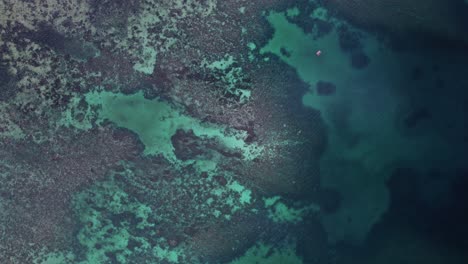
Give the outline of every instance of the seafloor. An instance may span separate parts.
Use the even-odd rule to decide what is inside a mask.
[[[468,3],[461,0],[146,0],[0,0],[0,264],[102,264],[112,263],[145,264],[216,264],[467,264],[468,256]]]

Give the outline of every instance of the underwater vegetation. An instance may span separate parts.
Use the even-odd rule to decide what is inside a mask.
[[[466,240],[451,236],[453,228],[466,235],[465,199],[467,134],[466,59],[466,29],[460,26],[462,5],[433,0],[423,4],[418,1],[310,1],[258,0],[254,1],[136,0],[60,0],[12,1],[0,0],[0,263],[12,264],[177,263],[288,263],[466,263]],[[427,38],[447,43],[448,50],[434,47],[417,48]],[[417,224],[434,214],[439,215],[422,227]],[[415,246],[410,251],[402,241]]]

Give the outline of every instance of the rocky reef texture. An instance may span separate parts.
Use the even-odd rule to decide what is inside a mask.
[[[466,99],[458,95],[466,83],[455,82],[467,59],[448,50],[440,50],[426,63],[427,54],[407,52],[390,48],[382,38],[354,26],[373,24],[395,32],[416,31],[450,39],[460,32],[450,8],[437,1],[325,1],[330,8],[317,1],[260,0],[256,1],[180,0],[64,0],[0,1],[0,263],[14,264],[35,263],[136,263],[341,263],[338,245],[361,245],[392,205],[388,184],[395,170],[403,165],[420,169],[421,164],[431,164],[436,172],[440,164],[452,169],[465,167],[466,141],[466,120],[452,113],[467,114]],[[434,177],[421,192],[429,202],[439,198],[431,195],[430,187],[438,186],[437,193],[446,193],[450,184],[439,184],[444,177]]]
[[[85,134],[76,134],[75,131],[63,128],[56,130],[54,136],[45,141],[38,143],[30,139],[23,139],[11,141],[7,139],[2,140],[2,148],[1,153],[2,161],[0,179],[2,183],[0,194],[2,206],[2,243],[0,247],[0,255],[4,263],[31,263],[34,256],[28,253],[33,251],[65,249],[73,244],[71,238],[76,227],[70,205],[71,200],[74,194],[85,186],[105,178],[108,170],[117,165],[119,161],[135,157],[139,151],[137,142],[133,137],[126,135],[119,137],[115,137],[114,128],[103,127],[94,129]]]
[[[283,1],[230,1],[222,4],[217,1],[0,1],[0,42],[1,55],[0,78],[0,154],[1,158],[0,187],[1,228],[0,263],[209,263],[228,262],[242,254],[259,241],[294,241],[294,233],[303,215],[314,216],[319,209],[314,203],[328,203],[318,198],[320,190],[318,160],[325,147],[324,127],[318,112],[303,106],[300,100],[308,88],[291,67],[276,59],[260,56],[255,48],[263,46],[271,35],[271,27],[262,15],[265,10],[289,8]]]

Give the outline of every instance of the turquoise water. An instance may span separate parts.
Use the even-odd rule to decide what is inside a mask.
[[[467,5],[462,1],[322,1],[95,1],[0,2],[0,263],[80,264],[109,263],[232,263],[291,264],[334,263],[467,263],[466,195],[467,179],[468,48]]]

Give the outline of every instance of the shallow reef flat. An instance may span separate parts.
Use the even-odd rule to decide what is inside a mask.
[[[178,263],[197,264],[232,263],[288,264],[413,263],[466,263],[465,240],[448,234],[468,232],[462,221],[467,221],[464,187],[468,187],[467,146],[467,36],[458,14],[468,5],[431,0],[423,6],[417,1],[309,1],[259,0],[255,1],[181,0],[50,0],[16,1],[0,0],[0,263],[13,264]]]

